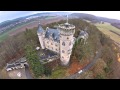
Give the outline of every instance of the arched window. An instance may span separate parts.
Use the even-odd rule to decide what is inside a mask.
[[[63,51],[62,49],[62,53],[65,53],[64,49]]]
[[[71,44],[71,40],[69,43],[69,47]]]
[[[65,46],[65,42],[63,42],[62,45]]]

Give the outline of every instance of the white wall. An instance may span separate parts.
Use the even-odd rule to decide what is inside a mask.
[[[43,36],[39,35],[38,36],[40,43],[42,49],[45,49],[45,46],[43,40],[44,42],[44,40]]]
[[[59,50],[60,46],[59,43],[55,42],[54,41],[47,38],[44,39],[45,45],[45,47],[48,49],[58,53],[60,52],[60,48]],[[56,45],[57,45],[57,46],[56,47]],[[57,49],[57,50],[56,51],[56,49]]]
[[[72,49],[73,43],[72,45],[73,39],[73,35],[69,35],[71,36],[61,36],[60,41],[60,59],[63,65],[67,65],[69,62]],[[65,46],[62,45],[63,42],[65,42]],[[61,51],[64,50],[64,53]],[[71,41],[71,45],[69,45],[70,43]],[[67,53],[70,52],[70,54]],[[70,50],[70,51],[69,52],[69,50]],[[63,57],[64,57],[64,58],[63,59]]]

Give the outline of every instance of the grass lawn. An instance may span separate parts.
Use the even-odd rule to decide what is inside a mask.
[[[51,76],[50,77],[50,78],[55,79],[57,79],[64,78],[66,74],[66,71],[67,69],[63,67],[57,67],[56,70],[53,71]]]
[[[97,26],[98,29],[102,32],[108,36],[113,40],[114,40],[114,41],[119,43],[120,41],[120,36],[119,36],[116,34],[110,31],[111,30],[115,32],[120,34],[120,29],[117,28],[113,26],[108,23],[101,24],[97,23],[94,25]]]

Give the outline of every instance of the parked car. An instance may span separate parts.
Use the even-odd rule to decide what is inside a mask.
[[[81,69],[78,73],[79,73],[79,74],[83,72]]]
[[[13,70],[10,68],[5,69],[8,71],[9,71]]]

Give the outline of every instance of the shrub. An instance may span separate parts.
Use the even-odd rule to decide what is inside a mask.
[[[105,67],[104,70],[106,73],[109,73],[111,69],[109,68],[111,67]]]
[[[46,67],[45,66],[44,73],[46,76],[50,76],[52,74],[52,70],[50,68]]]
[[[107,77],[103,76],[105,75],[99,74],[94,78],[97,79],[105,79]]]

